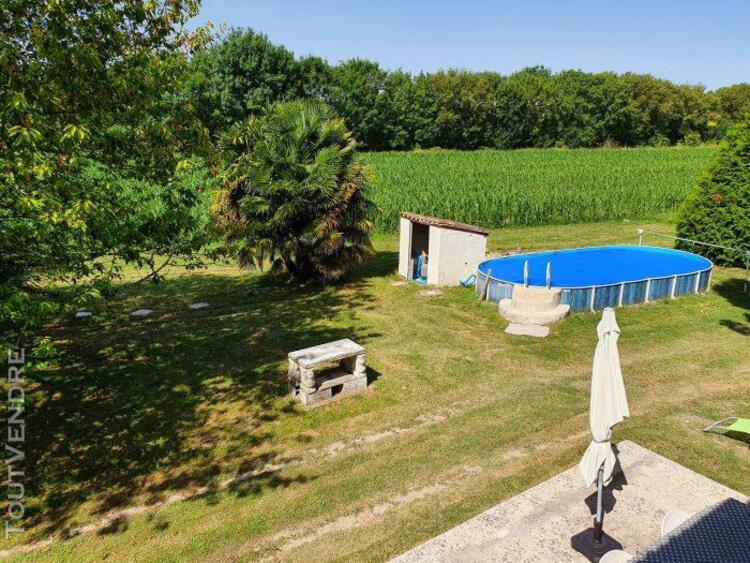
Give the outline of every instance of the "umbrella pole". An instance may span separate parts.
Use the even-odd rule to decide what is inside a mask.
[[[597,482],[597,498],[596,513],[594,525],[594,542],[601,543],[603,532],[603,516],[602,511],[603,481],[604,463],[599,467]]]
[[[614,549],[622,549],[622,544],[603,532],[603,479],[604,465],[603,463],[598,472],[597,479],[597,498],[596,511],[593,528],[589,528],[577,534],[571,538],[571,547],[593,562],[597,562],[603,557],[605,553]]]

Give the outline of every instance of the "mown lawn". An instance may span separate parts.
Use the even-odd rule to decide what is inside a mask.
[[[506,324],[490,304],[480,303],[469,289],[450,289],[440,298],[420,299],[415,285],[396,286],[397,238],[380,234],[375,241],[379,253],[342,288],[290,287],[226,264],[191,273],[174,271],[162,285],[130,287],[102,306],[91,323],[66,322],[46,328],[50,338],[63,352],[57,360],[31,374],[35,387],[28,413],[30,528],[15,544],[39,540],[111,516],[106,525],[22,555],[31,560],[296,560],[385,560],[576,463],[587,443],[588,383],[599,315],[577,314],[556,326],[543,341],[514,338],[503,333]],[[616,439],[628,438],[744,493],[750,493],[748,445],[699,432],[709,421],[731,414],[750,414],[750,295],[742,292],[741,270],[719,269],[711,293],[618,310],[622,361],[632,415],[616,432]],[[367,392],[312,410],[301,410],[285,396],[286,352],[343,336],[365,345],[371,387]],[[637,225],[669,233],[670,225],[620,223],[504,230],[493,233],[489,245],[491,252],[633,242]],[[155,316],[132,322],[127,313],[142,306],[157,310]],[[170,497],[208,486],[203,495],[174,503]],[[200,300],[212,303],[208,310],[188,311],[187,304]],[[122,514],[118,510],[150,504],[153,509]],[[244,479],[226,486],[225,479],[242,474]]]

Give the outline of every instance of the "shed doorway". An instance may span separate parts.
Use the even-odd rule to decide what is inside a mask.
[[[427,282],[427,265],[429,258],[429,249],[430,227],[422,224],[414,223],[412,226],[412,234],[410,254],[409,273],[409,279],[423,283]]]

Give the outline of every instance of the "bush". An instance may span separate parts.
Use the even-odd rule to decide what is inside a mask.
[[[688,131],[683,138],[682,144],[685,146],[693,147],[701,145],[702,141],[701,135],[696,131]]]
[[[748,251],[750,250],[750,115],[746,120],[730,129],[720,151],[701,176],[695,189],[683,205],[677,227],[678,236]],[[698,247],[700,253],[720,264],[740,266],[745,265],[746,256],[739,252],[707,247]],[[688,244],[682,244],[686,249],[693,250]]]
[[[372,252],[369,234],[373,227],[370,217],[375,208],[366,195],[370,179],[370,170],[355,151],[356,143],[341,118],[334,118],[329,106],[311,101],[282,102],[266,110],[261,117],[251,119],[232,130],[228,138],[226,183],[219,204],[221,224],[230,243],[236,244],[240,263],[255,262],[258,266],[268,256],[274,271],[285,270],[297,281],[337,282],[355,264]]]
[[[664,135],[660,134],[656,134],[648,139],[647,145],[653,147],[666,147],[670,145],[669,138]]]

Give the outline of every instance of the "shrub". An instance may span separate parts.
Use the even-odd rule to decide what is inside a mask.
[[[692,147],[699,146],[702,142],[701,134],[696,131],[689,131],[684,135],[682,143],[684,146],[688,146]]]
[[[701,176],[696,187],[682,207],[677,227],[678,236],[739,249],[750,250],[750,115],[746,120],[730,129],[720,151]],[[720,264],[743,266],[747,257],[740,252],[708,247],[699,247],[700,253]]]
[[[220,219],[229,241],[236,244],[240,263],[261,262],[265,256],[270,257],[273,271],[285,270],[296,280],[336,281],[372,251],[369,234],[373,227],[370,217],[375,208],[366,195],[371,173],[355,150],[355,141],[341,119],[335,118],[327,105],[309,101],[282,102],[266,110],[261,117],[251,119],[233,130],[228,140],[228,163],[225,186],[219,203]]]
[[[656,134],[648,139],[647,144],[648,146],[657,147],[666,147],[670,145],[669,138],[664,135],[660,134]]]

